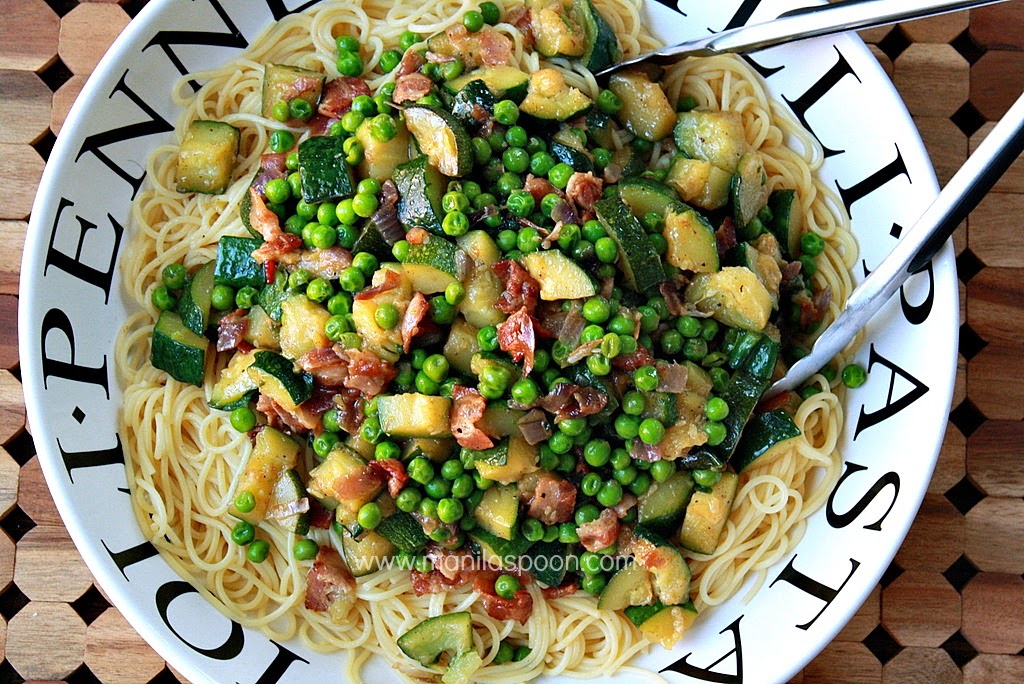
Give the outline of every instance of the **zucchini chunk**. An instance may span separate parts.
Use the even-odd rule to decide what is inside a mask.
[[[483,80],[476,79],[470,81],[455,94],[451,109],[452,113],[463,125],[474,129],[480,127],[480,122],[473,116],[478,107],[489,114],[492,114],[496,100],[494,95]]]
[[[255,506],[251,511],[244,513],[240,511],[232,504],[229,510],[232,515],[256,526],[265,519],[269,508],[273,503],[276,486],[283,473],[297,466],[302,447],[297,441],[275,428],[266,426],[258,432],[248,460],[239,476],[235,493],[250,492],[254,496]]]
[[[364,150],[363,159],[358,165],[359,175],[363,178],[374,178],[382,182],[392,176],[399,165],[410,160],[410,137],[408,129],[400,124],[395,126],[396,134],[392,139],[387,141],[378,141],[371,135],[370,128],[371,119],[366,119],[357,129],[354,135]]]
[[[279,340],[282,353],[290,359],[298,359],[310,350],[331,346],[331,342],[325,332],[325,326],[331,314],[323,307],[311,301],[303,294],[292,294],[281,303],[282,311]]]
[[[617,187],[620,199],[626,204],[637,218],[642,219],[647,213],[654,213],[664,217],[669,209],[681,209],[680,197],[675,190],[664,183],[645,177],[622,178]]]
[[[471,361],[474,355],[482,350],[477,337],[478,329],[460,316],[455,320],[450,329],[449,334],[443,349],[443,354],[449,361],[452,367],[465,374],[469,374],[471,370]]]
[[[445,111],[423,106],[413,105],[405,109],[406,125],[421,150],[427,157],[430,164],[436,167],[444,174],[451,177],[460,177],[472,171],[474,157],[469,135],[456,117]]]
[[[575,171],[583,173],[595,171],[592,158],[589,152],[582,150],[559,141],[553,138],[548,147],[548,153],[552,155],[557,162],[563,162],[569,165]]]
[[[408,513],[399,511],[385,518],[376,529],[377,533],[392,544],[400,551],[411,553],[415,553],[425,548],[429,540],[424,533],[421,524]]]
[[[279,64],[269,64],[265,66],[262,90],[262,117],[273,119],[273,109],[278,102],[287,102],[297,97],[305,100],[316,110],[326,78],[322,73],[294,66]],[[298,120],[290,120],[289,124],[298,122]]]
[[[303,200],[308,203],[316,203],[328,200],[333,201],[354,195],[355,184],[343,150],[343,138],[333,136],[313,136],[302,142],[298,148],[299,170]]]
[[[673,544],[659,534],[642,525],[637,525],[634,531],[635,559],[651,573],[653,591],[659,601],[669,604],[678,604],[689,600],[689,592],[691,577],[691,572],[686,561]]]
[[[650,604],[654,599],[651,573],[634,560],[614,574],[600,594],[598,601],[598,608],[605,610],[622,610],[630,606],[636,606]]]
[[[723,472],[720,481],[713,487],[711,492],[695,491],[688,505],[685,517],[679,532],[679,538],[682,546],[694,552],[709,555],[715,553],[721,533],[730,514],[738,487],[739,476],[732,472]]]
[[[283,470],[274,486],[270,506],[267,511],[267,518],[272,520],[283,529],[298,535],[305,535],[309,532],[311,516],[308,505],[307,490],[299,473],[293,467]]]
[[[202,387],[205,371],[206,352],[210,342],[204,337],[195,333],[184,324],[179,314],[169,311],[162,311],[154,327],[150,361],[155,368],[163,370],[176,380]]]
[[[239,352],[234,355],[226,368],[222,370],[218,379],[211,391],[208,403],[212,408],[223,410],[231,410],[240,406],[246,405],[257,388],[256,383],[247,371],[254,361],[256,350],[248,352]]]
[[[427,155],[422,155],[396,167],[393,178],[400,196],[397,206],[399,220],[407,230],[420,227],[438,235],[445,235],[441,223],[444,214],[441,201],[447,187],[447,178],[434,166],[430,164]]]
[[[516,533],[511,540],[505,540],[485,530],[479,526],[468,532],[468,535],[484,561],[501,568],[510,568],[515,566],[517,560],[532,544],[521,535]]]
[[[529,253],[522,258],[523,266],[540,283],[540,299],[547,301],[587,298],[597,295],[597,289],[591,278],[581,267],[558,250],[554,249]]]
[[[681,605],[674,605],[668,606],[659,602],[652,605],[627,607],[624,612],[626,616],[644,635],[668,649],[672,649],[696,620],[698,613],[691,601]]]
[[[399,280],[397,287],[377,293],[371,297],[355,298],[352,305],[353,324],[363,343],[363,348],[372,351],[381,358],[391,363],[397,362],[403,349],[400,326],[385,330],[376,323],[375,314],[378,307],[385,303],[394,305],[397,309],[401,320],[412,297],[412,288],[409,279],[402,270],[380,268],[374,275],[371,282],[373,286],[380,285],[388,276],[388,270],[398,274]]]
[[[719,270],[719,257],[715,232],[711,225],[697,212],[689,208],[679,207],[683,210],[672,209],[666,214],[663,234],[667,242],[666,261],[677,268],[698,273],[712,273]]]
[[[737,224],[739,237],[744,240],[756,239],[757,234],[752,234],[748,227],[758,213],[767,203],[769,196],[767,177],[761,156],[758,152],[752,151],[743,155],[738,162],[737,169],[731,180],[731,196],[733,217]]]
[[[451,435],[449,415],[452,401],[448,398],[417,393],[408,393],[395,395],[382,395],[378,397],[378,414],[382,430],[390,436],[399,438],[414,437],[447,437]]]
[[[210,324],[211,303],[212,291],[214,287],[215,262],[211,261],[199,267],[191,276],[183,289],[182,295],[178,305],[178,311],[185,326],[198,335],[203,335]]]
[[[568,550],[566,544],[557,541],[547,542],[542,541],[533,544],[523,555],[534,561],[529,566],[535,579],[549,587],[555,587],[561,585],[566,573],[568,565],[567,558]],[[546,560],[537,562],[541,557]]]
[[[177,191],[183,193],[196,192],[206,194],[219,194],[224,192],[230,184],[239,147],[240,133],[238,129],[228,123],[206,120],[196,120],[190,124],[179,151],[175,181]]]
[[[383,560],[393,556],[396,550],[396,546],[374,530],[364,531],[357,539],[346,530],[341,533],[341,544],[344,558],[353,576],[358,577],[367,575],[380,570]]]
[[[725,206],[729,200],[733,175],[707,161],[679,156],[670,167],[666,182],[676,189],[684,201],[708,210],[714,210]]]
[[[619,247],[618,265],[624,276],[625,284],[639,292],[644,292],[655,288],[665,280],[665,274],[659,255],[648,238],[641,224],[625,205],[618,198],[612,197],[597,202],[595,206],[596,214],[609,236],[613,238]]]
[[[694,482],[689,472],[683,471],[675,474],[663,483],[654,483],[638,500],[638,523],[663,535],[670,535],[676,530],[684,518],[687,505],[694,487]]]
[[[773,305],[771,295],[756,274],[748,268],[737,266],[731,266],[714,273],[701,273],[688,285],[685,294],[685,301],[726,325],[756,332],[764,329],[768,322]]]
[[[525,411],[509,408],[506,401],[490,401],[485,409],[484,414],[478,424],[485,433],[498,437],[521,436],[521,430],[518,421],[525,415]]]
[[[248,315],[249,323],[243,339],[254,347],[272,350],[279,350],[279,334],[276,323],[262,307],[257,304],[250,309]]]
[[[539,53],[547,57],[582,57],[586,51],[586,39],[583,28],[576,23],[573,17],[567,16],[560,0],[554,0],[553,2],[533,4],[530,15],[530,26],[535,42],[534,46]]]
[[[739,473],[753,464],[761,465],[769,463],[778,455],[782,453],[790,442],[802,434],[790,415],[783,407],[767,412],[753,415],[744,427],[740,440],[733,454],[732,462]]]
[[[466,292],[464,299],[458,304],[458,309],[469,324],[478,328],[495,325],[504,321],[506,316],[495,305],[503,290],[503,286],[490,267],[500,259],[500,252],[493,238],[482,230],[474,230],[456,239],[459,247],[471,258],[462,281]]]
[[[493,465],[485,461],[478,461],[475,465],[477,472],[482,476],[503,484],[510,484],[518,481],[526,475],[536,471],[539,458],[539,447],[532,446],[519,435],[514,435],[509,438],[508,443],[506,460],[503,464]]]
[[[520,106],[522,112],[538,119],[563,121],[586,111],[592,104],[590,98],[581,91],[568,85],[560,72],[553,68],[545,68],[530,74],[528,91]]]
[[[352,488],[346,487],[340,489],[335,486],[339,479],[357,481],[362,479],[368,468],[365,460],[356,452],[346,445],[337,445],[323,461],[309,472],[309,478],[306,485],[309,493],[318,498],[328,508],[335,509],[339,522],[354,521],[360,507],[376,497],[382,487],[359,487],[357,495],[353,496]]]
[[[688,157],[708,162],[731,175],[735,172],[740,158],[749,151],[750,147],[745,138],[742,122],[739,114],[731,111],[694,111],[679,113],[673,133],[676,144],[679,150]]]
[[[499,65],[500,66],[482,66],[468,73],[446,82],[444,88],[453,95],[458,93],[474,80],[481,80],[492,93],[495,99],[509,99],[519,103],[526,96],[530,79],[530,75],[515,67]]]
[[[224,236],[219,241],[213,276],[214,285],[224,284],[236,288],[248,286],[259,288],[266,284],[266,277],[263,265],[253,259],[252,254],[262,243],[261,239],[230,236]]]
[[[793,189],[781,189],[772,192],[769,197],[768,205],[772,212],[772,218],[769,224],[770,231],[775,235],[781,248],[783,257],[790,260],[795,259],[800,255],[800,240],[803,234],[802,219],[802,207]]]
[[[413,458],[420,456],[432,461],[442,463],[450,457],[455,451],[456,442],[450,438],[411,438],[406,441],[402,452],[403,460],[407,462]],[[373,458],[373,445],[369,443],[368,457]]]
[[[256,384],[260,392],[277,402],[285,410],[291,411],[311,396],[313,384],[312,376],[307,372],[295,373],[292,361],[277,353],[263,350],[254,352],[253,362],[249,367],[248,372]]]
[[[377,258],[379,262],[386,262],[393,259],[392,251],[390,246],[373,220],[369,219],[365,223],[360,234],[354,243],[351,250],[352,254],[356,254],[360,252],[366,252],[372,254]]]
[[[422,243],[409,245],[408,255],[403,262],[403,269],[410,279],[415,290],[427,293],[442,291],[448,284],[456,281],[459,272],[457,248],[452,242],[445,238],[437,235],[428,235]],[[418,274],[425,267],[437,272],[432,279],[424,274]],[[423,290],[421,285],[439,289]],[[429,282],[433,279],[439,282]]]
[[[511,540],[517,528],[519,505],[518,488],[514,485],[502,485],[491,487],[485,491],[482,499],[473,512],[473,517],[483,529],[505,540]]]
[[[584,51],[579,59],[591,72],[599,71],[621,60],[621,51],[614,30],[595,7],[590,0],[573,0],[571,14],[576,24],[582,28],[584,36]]]
[[[617,115],[618,119],[631,132],[639,137],[652,142],[660,140],[671,134],[676,122],[676,113],[660,84],[652,80],[644,71],[637,69],[630,69],[613,74],[609,80],[609,89],[619,98],[623,105]]]

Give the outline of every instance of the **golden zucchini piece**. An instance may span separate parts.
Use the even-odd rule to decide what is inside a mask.
[[[773,304],[770,293],[755,273],[748,268],[740,266],[732,266],[715,273],[706,273],[697,275],[685,291],[685,301],[703,312],[708,313],[721,323],[751,331],[760,332],[767,325]]]
[[[652,142],[660,140],[668,136],[676,124],[677,115],[660,84],[652,81],[647,74],[639,70],[628,70],[611,75],[608,88],[617,96],[623,105],[616,117],[635,135]]]

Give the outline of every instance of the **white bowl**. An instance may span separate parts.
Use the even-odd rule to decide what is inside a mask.
[[[39,458],[56,503],[87,564],[119,610],[162,657],[193,682],[297,682],[339,671],[341,656],[316,654],[295,643],[280,644],[230,621],[169,567],[142,535],[131,509],[117,424],[120,393],[115,380],[112,349],[126,311],[116,260],[130,229],[130,207],[152,148],[168,140],[179,112],[170,100],[170,87],[180,75],[174,61],[193,71],[228,60],[272,20],[271,3],[153,0],[117,40],[90,79],[67,120],[48,163],[32,213],[22,269],[20,323],[21,365],[29,418]],[[657,648],[635,663],[675,681],[724,681],[720,675],[740,675],[746,683],[787,681],[829,643],[865,599],[895,554],[923,498],[944,433],[955,375],[958,315],[954,258],[948,244],[927,273],[915,276],[873,322],[858,357],[870,373],[866,386],[848,394],[846,428],[840,443],[845,462],[843,475],[824,508],[813,517],[800,544],[772,569],[752,601],[742,603],[747,586],[726,603],[707,612],[673,652]],[[858,279],[893,248],[901,227],[909,227],[937,193],[935,177],[911,119],[886,76],[859,38],[843,35],[776,48],[753,55],[774,97],[792,103],[827,149],[838,152],[827,158],[821,177],[838,186],[850,206],[861,253]],[[655,31],[668,42],[726,27],[741,3],[682,0],[679,13],[652,0],[647,7]],[[764,21],[793,6],[786,2],[761,2],[748,21]]]

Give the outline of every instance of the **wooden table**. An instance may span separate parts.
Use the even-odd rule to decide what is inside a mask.
[[[954,236],[961,284],[960,371],[943,449],[922,510],[889,571],[853,620],[795,682],[858,682],[999,683],[1024,681],[1024,356],[1024,162],[1020,160]],[[38,179],[68,109],[105,49],[146,1],[2,0],[0,27],[0,175],[6,188],[0,209],[0,345],[0,682],[61,679],[70,682],[174,682],[176,676],[103,597],[66,533],[48,493],[25,422],[17,355],[16,315],[21,248]],[[947,180],[1024,87],[1024,0],[897,27],[867,31],[864,37],[896,83],[925,140],[941,182]]]

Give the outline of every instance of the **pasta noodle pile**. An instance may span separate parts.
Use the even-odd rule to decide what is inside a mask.
[[[490,664],[502,639],[510,638],[533,648],[526,660],[480,669],[475,682],[516,684],[542,675],[599,676],[621,668],[652,645],[621,614],[598,610],[593,597],[583,594],[545,601],[535,583],[528,586],[535,604],[527,624],[494,620],[482,610],[471,587],[417,598],[406,571],[396,568],[360,578],[356,606],[341,625],[303,606],[307,564],[292,558],[294,536],[271,524],[260,529],[273,548],[266,563],[245,562],[245,548],[230,542],[234,480],[250,449],[247,436],[231,428],[225,413],[209,409],[206,399],[218,368],[208,367],[206,388],[178,383],[149,364],[149,343],[155,311],[149,299],[165,264],[182,263],[191,268],[214,257],[220,236],[245,233],[237,209],[273,130],[282,126],[259,116],[263,65],[277,61],[335,74],[335,37],[346,34],[359,38],[368,74],[405,29],[428,35],[442,30],[478,4],[476,0],[427,2],[368,0],[332,0],[275,24],[230,64],[184,78],[176,85],[175,100],[182,108],[175,142],[158,148],[148,163],[148,184],[134,205],[133,235],[121,261],[126,287],[140,310],[128,319],[117,345],[116,364],[125,395],[120,429],[128,455],[129,481],[139,526],[177,572],[205,588],[228,616],[277,640],[297,639],[316,651],[349,651],[348,679],[360,682],[360,669],[374,653],[402,666],[406,675],[423,677],[431,668],[415,664],[398,650],[396,638],[426,617],[462,610],[472,611],[477,651]],[[802,537],[807,517],[820,507],[841,472],[837,443],[843,424],[842,402],[820,374],[813,379],[823,391],[804,401],[794,420],[804,433],[793,448],[770,463],[760,463],[743,472],[737,502],[715,555],[692,557],[694,603],[701,612],[729,599],[752,577],[755,592],[767,568],[784,556]],[[814,176],[823,159],[821,146],[769,97],[758,77],[740,58],[720,57],[684,61],[668,69],[662,81],[671,102],[690,95],[701,108],[740,111],[748,141],[762,153],[771,188],[796,188],[807,226],[827,242],[815,279],[833,292],[826,326],[844,304],[852,288],[850,272],[858,253],[848,221],[835,194]],[[242,130],[241,151],[233,185],[223,195],[182,195],[174,191],[175,160],[184,131],[193,119],[223,120]],[[659,45],[648,32],[636,0],[596,0],[594,4],[615,30],[626,58]],[[554,65],[570,72],[566,80],[596,99],[600,86],[581,64],[525,52],[521,33],[506,23],[495,27],[513,40],[515,62],[526,71]],[[652,167],[667,166],[669,159],[655,144]],[[196,94],[185,83],[189,78],[204,84]],[[369,76],[373,89],[391,77]],[[635,677],[662,678],[634,669]]]

